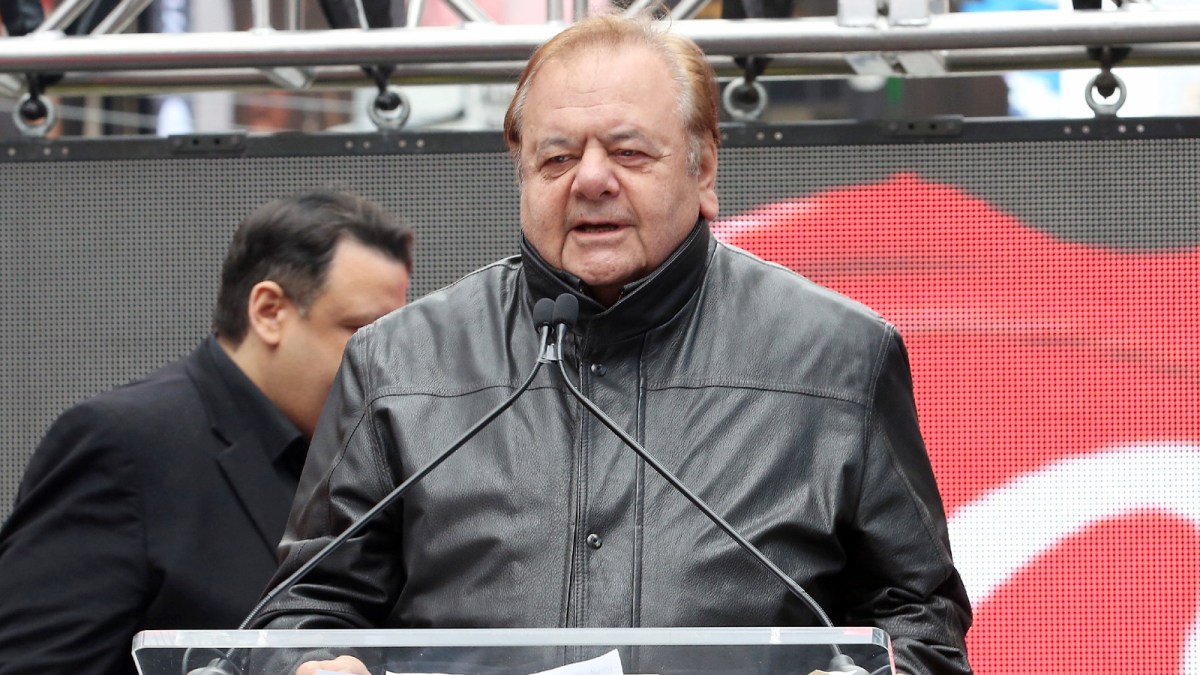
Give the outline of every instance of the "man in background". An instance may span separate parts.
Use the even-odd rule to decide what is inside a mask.
[[[134,633],[147,629],[198,629],[235,627],[256,602],[277,565],[276,552],[311,437],[347,341],[357,329],[406,304],[414,238],[408,226],[369,201],[342,191],[313,191],[277,200],[255,210],[237,229],[224,261],[212,332],[191,355],[136,382],[99,395],[65,412],[51,427],[27,467],[12,514],[0,531],[0,673],[127,675],[136,672],[129,650]]]

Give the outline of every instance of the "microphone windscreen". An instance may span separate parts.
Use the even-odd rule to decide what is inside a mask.
[[[536,328],[541,328],[548,325],[551,325],[555,307],[555,302],[548,298],[541,298],[535,304],[533,311],[533,322]]]
[[[569,293],[565,293],[558,296],[554,302],[553,315],[553,324],[564,324],[569,328],[573,327],[578,317],[578,299],[573,295]]]

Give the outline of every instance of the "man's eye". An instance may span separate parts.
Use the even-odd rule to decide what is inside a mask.
[[[560,175],[570,168],[575,158],[571,155],[556,155],[545,159],[540,166],[540,171],[553,175]]]

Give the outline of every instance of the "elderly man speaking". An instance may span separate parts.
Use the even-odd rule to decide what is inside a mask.
[[[970,673],[963,645],[971,610],[950,553],[944,512],[917,423],[906,353],[896,330],[873,312],[806,279],[712,239],[707,222],[717,216],[717,86],[713,72],[695,43],[642,20],[602,15],[572,25],[537,50],[526,67],[505,120],[505,134],[520,177],[522,241],[520,255],[492,264],[357,333],[350,345],[316,436],[282,548],[281,579],[521,386],[540,354],[533,314],[537,300],[571,294],[580,316],[561,353],[574,384],[822,605],[836,624],[878,626],[892,635],[898,669],[911,674]],[[729,626],[818,625],[814,612],[725,535],[574,399],[559,374],[547,368],[509,409],[312,572],[267,603],[254,625],[272,628]],[[361,663],[345,657],[300,668],[361,669]]]

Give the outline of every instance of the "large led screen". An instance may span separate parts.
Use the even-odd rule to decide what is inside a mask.
[[[1171,218],[1187,218],[1194,234],[1194,213],[1173,212],[1172,201],[1189,197],[1158,190],[1140,193],[1113,185],[1120,198],[1136,203],[1122,233],[1102,231],[1102,222],[1073,234],[1060,223],[1035,223],[989,199],[987,190],[970,189],[942,176],[901,169],[858,183],[831,186],[759,204],[716,225],[720,237],[865,303],[899,327],[909,349],[922,427],[949,517],[952,545],[976,614],[968,646],[977,673],[1200,673],[1200,401],[1200,253],[1193,238],[1162,242]],[[1078,203],[1080,195],[1032,194],[1027,199]],[[1087,169],[1079,166],[1079,182],[1088,182]]]

